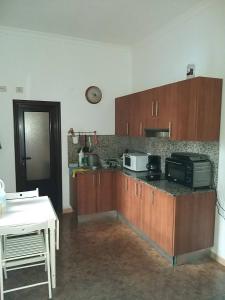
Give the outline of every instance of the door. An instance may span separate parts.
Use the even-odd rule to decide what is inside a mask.
[[[61,213],[62,206],[61,151],[61,137],[60,114],[60,103],[58,102],[35,101],[17,100],[13,100],[14,116],[14,132],[15,152],[16,174],[16,187],[17,191],[33,190],[38,186],[40,195],[47,195],[49,196],[56,211]]]

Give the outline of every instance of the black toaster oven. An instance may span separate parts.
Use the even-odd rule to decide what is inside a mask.
[[[195,188],[210,187],[212,184],[212,166],[211,162],[206,155],[196,153],[182,152],[175,152],[177,153],[172,153],[170,158],[166,158],[165,165],[165,176],[168,181],[176,182],[182,184],[191,188]]]

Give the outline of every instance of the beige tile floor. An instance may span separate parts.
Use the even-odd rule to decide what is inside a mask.
[[[60,250],[57,255],[57,287],[53,294],[53,299],[68,300],[171,300],[181,299],[196,300],[208,299],[213,300],[220,300],[225,299],[225,268],[214,261],[207,258],[198,261],[193,264],[189,264],[173,267],[153,249],[126,226],[120,222],[116,218],[108,217],[99,218],[98,220],[81,222],[78,226],[75,226],[74,217],[71,213],[61,218]],[[5,295],[5,300],[34,299],[48,299],[47,286],[42,286]],[[42,269],[33,269],[10,273],[7,282],[8,287],[26,281],[33,281],[45,275]]]

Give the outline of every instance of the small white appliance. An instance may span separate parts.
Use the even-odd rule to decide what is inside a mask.
[[[148,155],[144,153],[136,152],[132,152],[134,153],[124,153],[123,156],[123,167],[133,171],[147,171],[148,157]]]

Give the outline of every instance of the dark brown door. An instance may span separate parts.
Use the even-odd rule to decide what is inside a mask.
[[[58,102],[35,101],[19,100],[13,100],[14,116],[14,131],[15,149],[16,171],[16,187],[17,191],[33,190],[38,186],[40,195],[48,195],[52,201],[53,205],[57,212],[61,212],[62,208],[61,157],[61,137],[60,114],[60,103]]]

